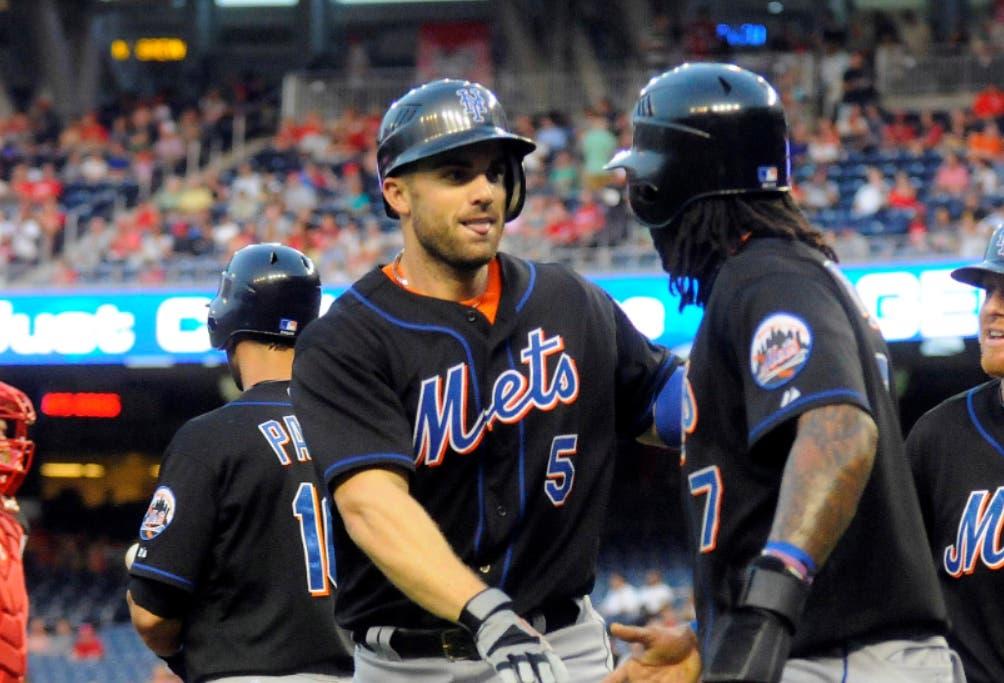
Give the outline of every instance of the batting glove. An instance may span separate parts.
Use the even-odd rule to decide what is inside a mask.
[[[730,682],[755,683],[777,683],[780,679],[790,651],[791,641],[798,624],[811,584],[793,575],[778,558],[762,556],[753,562],[737,607],[721,616],[713,625],[709,641],[705,670],[702,680],[707,683]]]
[[[511,598],[500,589],[488,588],[473,597],[462,610],[459,621],[474,635],[475,645],[480,655],[495,671],[504,683],[569,683],[569,675],[563,663],[540,634],[514,612]]]

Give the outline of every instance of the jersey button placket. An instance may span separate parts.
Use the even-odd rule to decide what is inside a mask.
[[[496,512],[499,517],[503,517],[507,516],[508,512],[506,508],[502,505],[498,505],[496,509]]]
[[[466,316],[467,320],[472,323],[476,322],[478,317],[475,309],[468,309]]]

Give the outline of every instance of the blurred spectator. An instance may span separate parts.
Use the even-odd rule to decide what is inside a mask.
[[[564,198],[569,198],[577,192],[579,183],[579,171],[570,152],[566,151],[559,151],[555,157],[548,176],[548,182],[555,193]]]
[[[79,168],[81,179],[85,182],[93,185],[102,183],[108,179],[109,167],[107,162],[103,156],[98,154],[86,154],[80,163]]]
[[[972,177],[972,186],[984,195],[995,195],[1000,189],[1000,179],[993,160],[988,158],[984,158],[975,161]]]
[[[867,119],[863,116],[863,108],[857,104],[852,104],[842,109],[841,116],[838,120],[836,125],[842,146],[846,149],[861,152],[874,146],[875,140]]]
[[[1004,146],[997,123],[992,118],[983,123],[981,129],[977,129],[970,132],[967,141],[968,155],[970,159],[977,160],[987,159],[992,160],[1000,160],[1004,154]]]
[[[864,54],[859,51],[851,52],[847,65],[842,77],[843,87],[842,103],[846,105],[857,105],[861,107],[877,102],[879,95],[875,88],[873,76]]]
[[[637,589],[628,582],[621,573],[614,572],[609,576],[608,591],[598,609],[601,614],[609,622],[615,621],[627,624],[633,624],[638,622],[641,615],[642,604]]]
[[[826,209],[835,206],[839,198],[839,190],[837,184],[828,178],[826,165],[817,165],[812,176],[806,181],[795,186],[796,197],[804,207],[814,210]]]
[[[72,262],[80,271],[85,272],[93,271],[109,252],[115,234],[108,229],[107,222],[103,216],[97,215],[91,218],[76,243],[70,245],[67,254]]]
[[[932,40],[930,27],[927,21],[919,16],[913,9],[907,9],[902,12],[898,28],[901,41],[912,56],[917,57],[924,56],[927,52]]]
[[[868,260],[871,256],[871,247],[869,241],[855,229],[851,227],[843,227],[833,236],[831,243],[841,263],[856,263]]]
[[[643,37],[641,46],[645,61],[645,65],[650,73],[658,73],[668,68],[672,63],[673,31],[670,19],[667,14],[660,12],[654,16]]]
[[[902,111],[897,111],[893,116],[893,120],[883,128],[883,146],[893,148],[903,146],[907,146],[917,138],[917,133],[913,125],[908,121],[906,112]]]
[[[586,115],[586,129],[582,134],[580,141],[580,149],[583,161],[584,186],[589,189],[600,189],[608,183],[609,173],[603,169],[617,149],[617,139],[609,129],[605,118],[595,111],[591,110]]]
[[[793,166],[802,164],[805,160],[809,148],[810,136],[806,123],[803,120],[799,119],[791,123],[789,134],[789,155]]]
[[[605,221],[604,209],[596,200],[595,194],[588,190],[583,190],[579,195],[577,204],[572,213],[572,219],[574,234],[574,240],[577,244],[586,245],[591,243],[604,227]]]
[[[903,170],[898,170],[895,175],[894,184],[888,195],[888,204],[889,208],[904,209],[918,211],[922,210],[922,205],[917,197],[917,189],[913,184],[907,172]]]
[[[242,192],[251,200],[258,201],[262,198],[263,192],[263,183],[261,175],[255,171],[250,163],[245,161],[239,166],[237,175],[231,184],[231,188],[234,193],[238,193]]]
[[[982,119],[997,118],[1004,115],[1004,92],[995,82],[991,81],[986,88],[977,93],[973,101],[971,108],[976,117]]]
[[[84,622],[78,627],[77,636],[73,646],[71,655],[73,659],[80,660],[93,660],[100,659],[104,657],[105,650],[103,642],[92,624]]]
[[[285,190],[283,194],[283,200],[287,208],[294,213],[304,210],[312,210],[317,206],[318,200],[316,191],[311,185],[304,182],[299,172],[290,172],[287,177]]]
[[[933,180],[933,192],[955,196],[961,196],[969,189],[970,183],[969,171],[956,152],[950,150],[945,156],[944,160],[938,168]]]
[[[822,118],[817,121],[817,129],[810,139],[808,147],[808,157],[813,163],[820,164],[835,162],[841,158],[842,154],[841,138],[835,126],[829,119]]]
[[[920,113],[920,139],[924,148],[929,149],[935,148],[940,144],[945,132],[944,126],[935,118],[933,112],[928,109]]]
[[[862,217],[871,216],[887,206],[888,187],[880,170],[876,167],[870,165],[866,172],[866,182],[859,187],[854,195],[852,205],[852,212],[855,216]]]
[[[202,178],[193,175],[188,177],[184,180],[182,188],[177,196],[177,210],[183,214],[190,216],[207,210],[213,206],[214,200],[213,194]]]
[[[842,39],[834,37],[827,39],[824,35],[823,52],[820,62],[820,81],[823,97],[823,114],[826,119],[834,115],[843,95],[843,77],[849,65],[850,57],[844,48]]]
[[[638,596],[641,603],[642,613],[645,618],[652,618],[658,616],[666,607],[671,607],[675,599],[672,588],[664,580],[661,572],[653,569],[646,572],[644,584],[638,591]]]
[[[971,259],[978,259],[983,257],[991,231],[986,224],[977,220],[975,214],[971,211],[964,211],[959,222],[958,235],[957,254],[960,258]]]
[[[568,131],[556,122],[554,115],[549,115],[542,118],[536,134],[536,142],[546,148],[548,157],[552,158],[560,152],[568,149],[570,144],[569,135]]]
[[[927,235],[927,242],[931,250],[940,253],[956,253],[958,249],[958,231],[955,223],[947,206],[941,205],[935,207],[932,218],[928,226]]]
[[[710,7],[701,4],[697,9],[693,20],[684,29],[685,41],[685,48],[688,54],[697,57],[704,57],[725,52],[728,47],[718,35],[715,23],[711,17]]]
[[[53,643],[46,627],[45,621],[39,617],[30,618],[27,635],[27,647],[30,655],[52,655]]]
[[[74,644],[74,635],[73,628],[69,620],[64,617],[60,617],[56,622],[55,628],[50,640],[50,644],[51,654],[62,656],[70,656],[73,650]]]

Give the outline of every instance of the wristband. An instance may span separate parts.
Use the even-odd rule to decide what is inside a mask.
[[[810,583],[818,570],[811,556],[796,545],[781,541],[772,541],[767,543],[761,555],[774,557],[782,561],[788,570],[795,574],[800,579]]]
[[[750,607],[770,611],[785,620],[792,633],[796,630],[811,588],[811,582],[799,579],[779,558],[769,555],[762,555],[754,560],[750,566],[747,578],[738,602],[738,607]]]
[[[484,621],[497,612],[507,609],[511,610],[513,606],[511,598],[504,592],[496,588],[487,588],[471,598],[463,608],[457,621],[473,634],[477,634]]]
[[[685,366],[681,364],[676,367],[659,392],[655,400],[653,414],[654,425],[657,433],[664,444],[671,448],[680,448],[682,439],[682,427],[683,381],[685,373]]]

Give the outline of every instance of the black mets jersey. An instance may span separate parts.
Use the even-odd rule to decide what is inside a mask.
[[[951,625],[950,642],[962,659],[968,682],[973,683],[999,683],[1004,680],[1004,524],[1004,407],[1001,403],[1000,380],[993,380],[948,399],[924,415],[911,430],[907,444],[934,559],[945,595]]]
[[[300,671],[335,671],[334,662],[344,655],[335,628],[329,504],[315,472],[289,398],[287,382],[263,382],[247,390],[238,399],[186,423],[174,437],[165,454],[154,494],[139,531],[140,546],[130,573],[148,586],[150,580],[166,585],[165,592],[185,591],[190,597],[182,620],[185,663],[194,681],[226,675],[294,673]]]
[[[500,254],[503,287],[494,324],[477,311],[454,302],[425,297],[404,290],[377,268],[352,286],[298,339],[292,386],[292,399],[318,469],[331,488],[345,475],[364,468],[392,467],[409,473],[411,495],[427,510],[459,557],[488,584],[509,592],[521,614],[554,600],[590,593],[613,473],[616,435],[635,436],[651,425],[652,398],[678,363],[667,351],[648,342],[607,294],[561,265],[532,263]],[[335,541],[339,573],[338,622],[346,628],[359,629],[373,625],[440,628],[444,623],[404,597],[350,539],[336,514]]]
[[[838,647],[849,640],[867,641],[923,633],[944,633],[944,607],[930,557],[893,400],[889,392],[889,355],[883,339],[837,267],[805,244],[778,239],[755,238],[721,267],[693,345],[685,381],[683,486],[695,543],[695,598],[701,635],[706,637],[716,616],[736,605],[747,565],[762,552],[772,524],[785,462],[793,442],[797,416],[813,408],[833,404],[853,404],[870,413],[879,428],[879,442],[873,470],[854,518],[816,578],[793,643],[792,656],[805,656]]]

